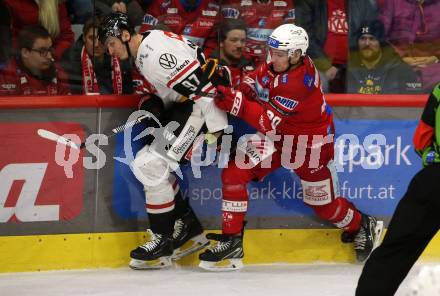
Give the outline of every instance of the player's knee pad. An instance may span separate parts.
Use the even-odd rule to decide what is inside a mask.
[[[148,213],[164,213],[173,210],[175,205],[174,198],[175,192],[179,190],[178,185],[173,176],[169,172],[168,164],[165,160],[150,152],[147,146],[137,153],[135,160],[131,164],[133,172],[136,177],[144,186],[146,201],[146,208]]]
[[[169,165],[166,160],[158,156],[150,151],[149,146],[146,146],[137,153],[135,158],[131,164],[132,170],[136,178],[145,186],[155,186],[165,181],[168,182],[169,174]]]

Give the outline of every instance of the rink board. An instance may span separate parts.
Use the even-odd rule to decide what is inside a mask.
[[[149,226],[145,212],[143,188],[133,176],[127,164],[142,146],[141,142],[132,140],[142,129],[136,126],[129,136],[123,134],[99,141],[97,147],[101,151],[88,149],[77,153],[39,137],[36,130],[43,128],[61,134],[74,134],[78,141],[83,141],[92,134],[109,134],[111,129],[127,120],[138,100],[134,97],[85,96],[46,98],[0,98],[0,135],[3,140],[0,146],[0,272],[103,267],[118,267],[127,265],[129,251],[145,241],[143,231]],[[364,106],[354,106],[353,97],[349,95],[343,103],[328,95],[328,101],[335,104],[334,112],[337,131],[336,137],[337,163],[341,193],[363,211],[377,216],[387,224],[410,179],[420,168],[420,161],[411,148],[411,139],[426,96],[417,97],[394,106],[384,99],[385,107],[377,107],[371,97],[360,96]],[[312,210],[302,203],[302,190],[298,178],[287,169],[279,169],[258,183],[251,183],[248,188],[249,194],[248,222],[245,237],[245,263],[250,264],[280,262],[293,263],[322,262],[355,262],[352,245],[344,245],[339,242],[340,231],[316,218]],[[206,229],[220,230],[221,188],[219,163],[208,166],[182,166],[183,179],[178,179],[184,195],[190,202]],[[424,260],[440,260],[439,243],[437,237],[423,255]],[[235,136],[254,131],[239,121],[232,121]],[[197,265],[196,255],[182,260],[179,264]],[[370,144],[380,148],[376,153],[370,149]],[[345,159],[351,150],[353,159]]]
[[[145,240],[145,233],[137,232],[129,232],[125,233],[100,233],[88,234],[48,235],[0,237],[0,254],[2,254],[0,272],[12,272],[98,268],[113,268],[127,266],[129,261],[128,255],[131,250]],[[292,263],[355,263],[355,255],[351,244],[343,244],[339,241],[340,231],[332,229],[260,229],[260,230],[247,230],[244,241],[245,253],[244,264]],[[438,262],[440,251],[440,235],[437,235],[431,242],[421,257],[421,262]],[[194,254],[174,263],[179,265],[192,266],[197,266],[198,262],[197,254]]]

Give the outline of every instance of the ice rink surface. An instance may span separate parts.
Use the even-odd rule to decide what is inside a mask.
[[[24,295],[41,296],[50,296],[54,295],[71,296],[85,295],[90,296],[102,295],[109,296],[133,296],[137,295],[148,296],[182,295],[195,296],[227,296],[234,295],[265,296],[278,295],[301,296],[353,296],[358,278],[361,271],[361,265],[343,264],[312,264],[308,265],[257,265],[245,266],[241,271],[225,272],[206,272],[194,267],[183,267],[175,266],[170,269],[164,270],[135,271],[128,268],[38,272],[0,274],[0,296],[20,296]],[[422,265],[416,265],[400,288],[396,295],[401,296],[407,296],[409,282],[418,274]]]

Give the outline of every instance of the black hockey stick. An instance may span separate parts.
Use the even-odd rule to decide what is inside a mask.
[[[86,142],[79,143],[75,143],[72,139],[67,138],[50,131],[43,129],[38,129],[37,132],[38,135],[43,138],[60,143],[75,149],[79,150],[86,147]],[[126,123],[122,125],[116,127],[111,130],[113,134],[107,135],[108,138],[112,137],[125,130],[132,127],[146,119],[152,117],[148,113],[147,115],[143,115],[132,121]]]

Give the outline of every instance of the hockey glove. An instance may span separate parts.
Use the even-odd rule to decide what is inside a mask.
[[[147,94],[143,96],[142,96],[138,104],[139,109],[147,111],[154,115],[159,122],[162,122],[164,114],[164,104],[162,100],[157,96],[152,94]]]
[[[219,65],[217,59],[208,59],[204,65],[202,65],[203,75],[201,80],[201,84],[206,84],[208,80],[215,86],[221,85],[226,86],[231,86],[231,77],[230,70],[225,66]]]
[[[252,78],[245,76],[242,82],[239,87],[239,89],[246,97],[247,98],[254,100],[255,100],[257,99],[257,95],[255,89],[255,82]]]
[[[234,90],[233,88],[229,87],[221,86],[217,87],[218,94],[215,98],[215,104],[221,109],[235,116],[240,117],[243,111],[243,106],[244,101],[242,92]]]
[[[421,156],[423,163],[423,167],[425,167],[434,163],[440,163],[440,156],[436,151],[436,149],[430,146],[423,151],[417,151]]]

